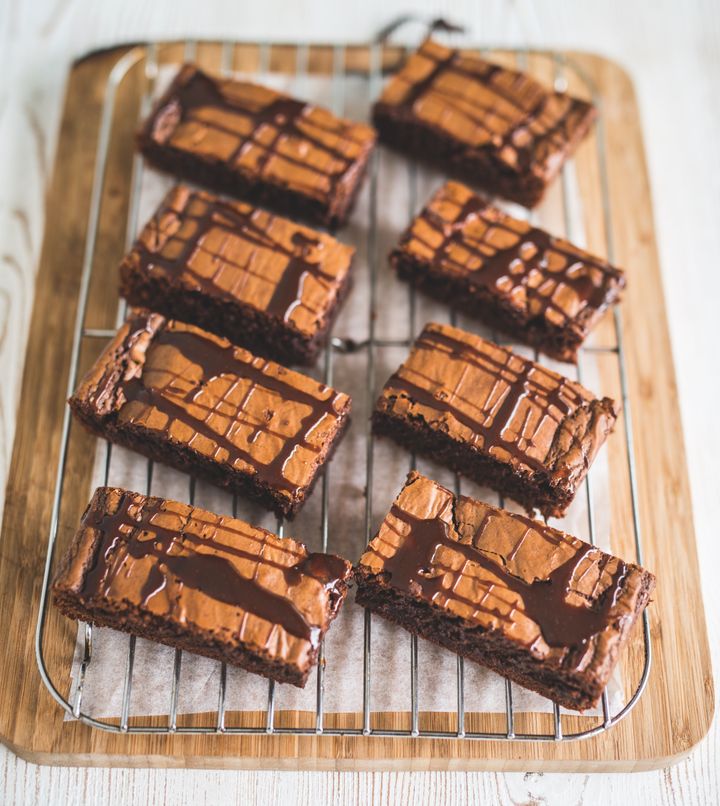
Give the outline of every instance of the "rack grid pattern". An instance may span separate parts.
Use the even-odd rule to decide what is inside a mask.
[[[362,728],[325,726],[324,650],[321,645],[317,674],[315,719],[312,727],[288,727],[276,725],[276,685],[269,681],[264,724],[256,726],[231,726],[226,724],[227,668],[222,663],[214,725],[190,726],[178,725],[178,699],[183,653],[175,650],[170,702],[166,726],[129,720],[136,638],[130,635],[127,640],[122,708],[119,723],[96,718],[82,710],[83,686],[93,655],[93,626],[84,624],[84,650],[73,698],[65,697],[50,677],[43,653],[50,585],[64,487],[70,430],[70,412],[66,406],[62,429],[60,454],[36,635],[36,656],[41,677],[54,699],[74,718],[97,729],[119,733],[186,734],[273,734],[362,736],[522,741],[567,741],[591,737],[612,727],[632,710],[646,686],[652,661],[648,612],[643,613],[644,666],[632,696],[618,711],[612,713],[606,692],[602,698],[602,714],[592,726],[578,732],[563,732],[560,709],[553,703],[553,731],[549,733],[516,733],[511,682],[505,680],[505,730],[490,733],[466,730],[464,671],[463,658],[457,657],[456,686],[456,731],[421,730],[418,697],[418,638],[410,637],[410,728],[406,730],[381,729],[371,725],[372,636],[373,616],[365,610],[364,628]],[[116,92],[132,67],[145,60],[145,88],[140,107],[141,118],[148,114],[158,73],[158,43],[146,43],[127,51],[115,64],[109,76],[102,108],[68,382],[68,397],[76,386],[82,339],[109,339],[115,331],[84,327],[98,231]],[[414,289],[410,288],[407,299],[408,339],[389,340],[376,338],[377,268],[378,154],[371,158],[369,185],[369,219],[367,223],[367,248],[370,276],[370,293],[367,340],[353,347],[367,352],[367,384],[372,400],[376,347],[409,347],[416,331],[416,305]],[[642,547],[637,502],[636,475],[621,322],[617,307],[614,311],[615,346],[582,348],[616,355],[622,398],[636,561],[642,565]],[[553,61],[556,90],[565,90],[567,71],[572,70],[583,81],[595,104],[600,108],[600,99],[590,80],[565,56],[547,51],[519,49],[514,52],[519,67],[526,68],[530,54],[541,55]],[[597,124],[597,160],[601,187],[607,259],[613,263],[614,254],[602,113]],[[333,46],[332,77],[332,108],[342,115],[345,95],[346,46]],[[126,233],[126,247],[130,245],[136,233],[143,162],[135,155]],[[371,538],[374,450],[368,422],[366,445],[366,476],[365,537]],[[378,96],[382,74],[382,43],[369,46],[370,65],[366,78],[368,103]],[[569,173],[566,165],[561,178],[565,234],[573,239],[573,216]],[[329,481],[325,473],[321,485],[321,550],[328,550]],[[333,385],[333,354],[347,349],[343,339],[332,338],[324,355],[323,382]],[[409,217],[417,211],[417,167],[408,162]],[[595,543],[595,520],[589,474],[585,483],[589,539]],[[296,45],[296,81],[307,75],[309,45]],[[227,41],[221,47],[221,71],[231,74],[235,43]],[[268,72],[272,44],[260,44],[259,73]],[[184,61],[195,58],[197,42],[184,42]],[[147,461],[146,492],[150,493],[154,463]],[[106,443],[105,484],[108,478],[112,446]],[[189,479],[188,501],[194,502],[195,480]],[[577,368],[577,380],[582,382],[582,353]],[[124,304],[118,310],[118,324],[125,316]],[[284,525],[278,518],[277,532],[282,537]],[[237,514],[237,499],[233,500],[233,515]],[[415,467],[415,456],[411,456],[409,468]],[[456,313],[451,312],[451,323],[455,325]],[[460,482],[456,475],[455,486],[458,493]]]

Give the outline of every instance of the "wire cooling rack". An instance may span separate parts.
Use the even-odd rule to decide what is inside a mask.
[[[543,732],[517,732],[512,683],[505,681],[505,725],[499,730],[481,731],[466,729],[464,661],[457,657],[455,729],[449,730],[422,729],[418,697],[419,664],[417,636],[410,637],[410,717],[408,729],[390,729],[373,724],[371,694],[373,674],[372,614],[365,610],[362,679],[362,712],[356,714],[355,727],[326,726],[324,649],[322,645],[317,672],[314,724],[301,728],[276,724],[276,685],[269,681],[263,719],[248,726],[226,724],[227,668],[221,664],[216,708],[211,724],[191,725],[178,724],[178,702],[183,652],[175,650],[169,710],[164,720],[130,718],[136,637],[127,637],[122,705],[119,720],[101,719],[82,709],[85,678],[93,661],[93,626],[84,624],[84,647],[76,685],[66,697],[60,691],[67,686],[68,668],[61,684],[52,679],[44,654],[50,585],[67,473],[71,419],[66,406],[36,637],[36,656],[40,674],[51,695],[69,715],[94,728],[118,733],[354,735],[388,737],[561,742],[591,737],[612,727],[634,708],[647,683],[651,662],[650,630],[647,613],[643,613],[644,664],[631,693],[620,707],[612,709],[607,694],[602,697],[602,716],[588,717],[589,727],[564,732],[560,709],[552,703],[552,731]],[[98,137],[88,223],[67,389],[70,396],[78,380],[83,340],[107,340],[115,330],[86,328],[85,324],[117,92],[131,69],[144,61],[146,86],[140,106],[141,118],[150,110],[158,72],[158,43],[146,43],[125,52],[114,65],[107,82]],[[409,347],[416,332],[416,303],[413,289],[407,295],[408,339],[387,340],[377,336],[378,266],[378,224],[382,201],[378,197],[378,157],[375,153],[370,164],[367,245],[369,272],[368,338],[352,346],[366,355],[366,376],[369,399],[373,399],[377,350],[381,347]],[[550,51],[520,49],[510,52],[522,69],[530,58],[542,57],[552,64],[556,89],[565,89],[571,73],[584,84],[587,94],[601,110],[597,126],[597,168],[601,190],[607,258],[614,260],[602,111],[596,87],[572,60]],[[637,502],[636,476],[621,319],[616,308],[613,322],[615,333],[613,346],[586,347],[583,351],[602,352],[616,361],[624,412],[623,423],[636,562],[642,564],[642,547]],[[332,107],[342,115],[349,71],[345,45],[332,47]],[[369,68],[360,74],[369,105],[377,97],[381,86],[384,44],[369,45]],[[368,422],[366,437],[365,537],[369,540],[373,524],[373,484],[375,449]],[[135,156],[126,228],[126,246],[136,234],[143,162]],[[570,186],[569,166],[564,167],[561,180],[565,234],[572,239],[576,216]],[[322,374],[325,384],[332,385],[334,358],[349,348],[345,339],[333,338],[324,354]],[[320,486],[322,551],[328,550],[329,477],[326,472]],[[587,501],[587,535],[595,543],[595,513],[589,475],[583,490]],[[307,74],[309,46],[296,44],[295,78],[301,80]],[[236,43],[226,42],[221,45],[221,72],[232,73]],[[417,210],[417,167],[409,162],[410,215]],[[267,73],[275,44],[259,44],[259,74]],[[199,43],[186,40],[182,60],[193,61]],[[105,479],[107,483],[112,447],[106,444]],[[194,502],[195,482],[189,479],[188,500]],[[147,463],[147,490],[152,482],[153,463]],[[582,353],[576,371],[581,382]],[[280,519],[276,529],[282,537],[284,526]],[[415,456],[410,457],[410,468],[415,466]]]

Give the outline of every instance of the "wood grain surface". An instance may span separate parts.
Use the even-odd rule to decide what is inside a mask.
[[[719,156],[703,147],[720,125],[720,109],[711,101],[720,91],[720,9],[708,0],[685,3],[682,11],[671,1],[596,4],[582,1],[560,9],[554,0],[539,0],[531,5],[491,0],[478,9],[472,0],[447,4],[419,0],[414,6],[427,15],[444,11],[469,22],[478,40],[492,42],[577,45],[610,53],[630,67],[638,88],[647,141],[667,299],[682,400],[683,426],[687,440],[703,572],[709,593],[719,553],[713,515],[718,501],[713,458],[720,448],[720,433],[707,424],[706,402],[719,393],[718,374],[705,372],[713,360],[712,342],[716,326],[712,300],[720,293],[719,275],[711,270],[715,223],[720,212]],[[158,5],[132,1],[110,8],[78,0],[42,0],[32,4],[12,3],[0,18],[5,83],[0,89],[0,139],[4,146],[2,200],[3,266],[0,275],[0,359],[3,369],[0,479],[7,472],[43,219],[43,202],[54,154],[62,88],[69,58],[98,45],[150,36],[195,35],[326,39],[366,38],[393,13],[390,2],[366,2],[361,7],[341,9],[332,3],[300,4],[279,14],[272,1],[250,8],[219,2],[201,16],[190,3],[177,3],[169,15]],[[718,803],[718,728],[686,761],[662,772],[637,775],[494,774],[474,773],[253,773],[105,770],[35,767],[0,749],[0,779],[7,802],[158,802],[207,803],[230,802],[395,802],[609,803]],[[720,644],[718,607],[709,606],[713,653]]]
[[[48,198],[48,223],[40,264],[23,386],[24,407],[18,420],[0,547],[0,605],[13,641],[0,662],[0,674],[7,682],[0,695],[0,738],[23,757],[43,763],[65,763],[254,768],[357,769],[531,769],[628,770],[663,766],[685,755],[706,734],[713,712],[713,693],[681,434],[671,427],[679,415],[653,235],[638,211],[651,209],[640,131],[632,85],[622,69],[599,57],[571,53],[569,58],[591,78],[602,100],[604,126],[581,148],[576,159],[589,247],[599,250],[604,218],[595,139],[606,133],[610,200],[610,228],[619,264],[633,266],[629,287],[622,308],[630,399],[643,415],[634,417],[640,519],[645,539],[645,562],[662,580],[650,615],[655,661],[647,688],[633,712],[610,731],[580,742],[538,743],[385,738],[381,737],[122,735],[63,720],[64,713],[52,702],[36,669],[28,616],[35,622],[44,555],[44,537],[49,527],[75,315],[87,232],[98,131],[108,78],[120,60],[129,65],[126,78],[118,84],[99,212],[98,232],[85,326],[111,327],[116,302],[113,272],[122,250],[132,172],[132,134],[144,81],[144,49],[129,47],[91,55],[77,64],[70,75],[54,176]],[[70,443],[58,535],[59,550],[70,540],[89,493],[93,441],[79,433]],[[624,441],[610,441],[613,550],[625,557],[634,556]],[[50,677],[64,694],[74,645],[74,626],[50,609],[43,651]],[[625,690],[631,693],[643,666],[639,635],[627,652]],[[273,69],[291,72],[297,60],[294,48],[271,48]],[[524,714],[517,717],[516,731],[547,731],[545,716]],[[208,43],[197,48],[197,60],[208,66],[218,65],[221,45]],[[326,48],[309,49],[309,68],[323,73],[332,62]],[[237,46],[232,63],[252,69],[257,47]],[[491,715],[468,715],[468,729],[489,730],[497,720]],[[178,63],[183,55],[177,44],[159,47],[160,62]],[[615,366],[604,371],[603,390],[620,397]],[[367,70],[368,52],[356,47],[348,57],[354,69]],[[551,59],[532,55],[529,68],[540,75],[553,68]],[[557,187],[544,209],[547,218],[561,215]],[[448,729],[443,715],[426,715],[424,727]],[[384,49],[382,63],[392,68],[401,54],[393,47]],[[565,733],[582,727],[582,717],[563,717]],[[81,363],[91,360],[98,347],[90,341],[81,351]],[[405,717],[380,714],[379,723],[397,727]],[[679,530],[685,533],[683,552],[672,551]],[[609,318],[597,338],[613,339]],[[674,603],[681,597],[688,606],[681,618]],[[300,718],[286,713],[290,725]],[[500,51],[495,60],[509,59]]]

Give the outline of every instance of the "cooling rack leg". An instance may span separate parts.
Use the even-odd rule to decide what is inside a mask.
[[[176,649],[174,655],[174,662],[169,720],[169,732],[174,733],[177,729],[177,713],[182,661],[182,650]]]
[[[364,648],[363,671],[363,735],[369,735],[371,732],[371,722],[370,718],[371,710],[371,704],[370,700],[371,692],[371,639],[372,615],[370,610],[365,610],[364,617]]]
[[[462,739],[465,735],[465,713],[464,690],[464,658],[458,655],[457,658],[457,736]]]
[[[268,692],[267,711],[265,732],[271,735],[274,731],[275,703],[275,681],[271,680],[269,683]]]
[[[92,659],[92,625],[84,623],[84,653],[80,668],[75,700],[72,711],[73,717],[79,718],[81,711],[81,705],[85,679],[88,667]]]
[[[506,714],[506,735],[509,740],[515,737],[514,724],[513,699],[512,692],[512,684],[509,679],[505,679],[505,692]]]
[[[218,733],[225,733],[225,720],[226,698],[227,676],[227,666],[225,662],[221,663],[217,713],[216,729]]]
[[[120,727],[122,732],[127,732],[128,728],[130,706],[132,690],[132,683],[136,641],[136,636],[130,635],[128,642],[128,648],[122,706]]]

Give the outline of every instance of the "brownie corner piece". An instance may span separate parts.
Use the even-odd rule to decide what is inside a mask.
[[[284,213],[333,228],[345,223],[356,199],[376,137],[372,126],[338,117],[325,109],[290,97],[271,88],[236,79],[211,76],[192,64],[185,64],[137,134],[138,147],[148,161],[155,167],[218,191],[265,205]]]
[[[390,255],[390,261],[400,278],[492,327],[561,361],[576,362],[578,350],[591,330],[609,307],[617,302],[625,285],[625,275],[622,270],[570,243],[524,221],[512,217],[487,201],[459,182],[450,181],[440,188],[411,223]]]
[[[457,496],[432,480],[413,471],[356,567],[357,603],[419,635],[576,711],[595,707],[632,632],[648,602],[655,583],[654,575],[547,525],[464,496]]]
[[[180,184],[169,191],[120,265],[120,291],[130,305],[150,309],[206,329],[258,354],[286,364],[314,364],[351,285],[354,248],[322,233],[243,202],[231,201]]]
[[[384,385],[371,416],[375,433],[390,438],[516,500],[530,511],[538,509],[546,516],[562,516],[573,499],[597,452],[614,426],[618,413],[617,403],[608,398],[599,399],[581,385],[510,350],[449,325],[429,323],[416,340],[407,359]]]
[[[545,87],[528,74],[489,62],[473,51],[451,49],[428,37],[387,84],[379,100],[373,107],[373,117],[381,142],[432,164],[489,192],[531,207],[537,204],[567,158],[587,133],[597,113],[591,103]]]
[[[77,387],[69,402],[74,415],[93,433],[172,467],[198,476],[238,494],[247,496],[280,514],[291,518],[302,507],[348,424],[351,407],[350,397],[313,379],[250,352],[204,330],[142,310],[135,310]]]
[[[234,665],[278,681],[303,687],[317,661],[320,643],[346,597],[351,564],[335,555],[309,553],[303,544],[241,521],[185,504],[116,488],[96,489],[78,530],[59,567],[52,587],[54,603],[65,616],[123,631]]]

